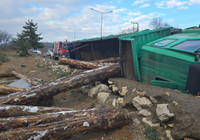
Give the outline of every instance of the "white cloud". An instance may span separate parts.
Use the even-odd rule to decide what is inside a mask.
[[[134,12],[133,13],[132,11],[128,13],[130,17],[131,16],[136,16],[141,15],[141,12],[140,11]]]
[[[200,4],[200,0],[190,0],[190,3],[195,4]]]
[[[139,7],[143,8],[151,6],[147,3],[148,4],[144,4]]]
[[[181,7],[182,7],[188,2],[184,1],[174,0],[168,0],[170,1],[166,1],[167,8]]]
[[[186,6],[190,3],[187,1],[173,0],[168,0],[166,1],[157,2],[154,4],[158,7],[156,8],[166,8],[173,9],[171,8],[184,9],[188,9],[188,6]]]
[[[150,0],[137,0],[135,1],[134,1],[133,5],[137,5],[142,4]]]
[[[155,5],[159,8],[164,8],[165,4],[165,1],[159,1],[161,2],[156,2]]]

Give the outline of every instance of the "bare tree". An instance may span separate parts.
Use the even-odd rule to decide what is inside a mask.
[[[163,21],[163,19],[159,17],[155,17],[150,21],[150,25],[153,29],[166,28],[170,27],[170,26],[167,22]]]
[[[11,41],[12,37],[12,35],[6,31],[4,31],[0,30],[0,47],[1,49],[6,47],[7,44]]]

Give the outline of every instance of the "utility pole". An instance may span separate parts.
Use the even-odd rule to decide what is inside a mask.
[[[75,31],[81,30],[81,29],[69,28],[67,28],[73,31],[73,41],[75,41]]]
[[[101,12],[92,8],[89,8],[92,10],[101,14],[101,22],[100,35],[102,39],[103,33],[103,14],[110,13],[114,12],[113,11],[105,12]]]
[[[134,29],[134,24],[138,25],[137,26],[137,32],[139,32],[139,23],[137,22],[131,22],[133,25],[133,31]]]

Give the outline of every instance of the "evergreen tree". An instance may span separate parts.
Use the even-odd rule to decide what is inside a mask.
[[[24,23],[26,23],[26,25],[22,27],[24,28],[23,32],[25,36],[28,40],[31,46],[31,48],[35,49],[40,48],[42,48],[43,47],[41,43],[38,42],[44,38],[40,37],[41,34],[38,34],[36,33],[38,28],[37,25],[37,23],[33,23],[33,21],[31,20],[27,20],[29,21]]]
[[[36,49],[41,48],[43,47],[42,43],[38,42],[44,38],[40,37],[41,34],[37,34],[36,32],[38,28],[37,25],[37,23],[33,23],[33,21],[32,20],[28,20],[28,22],[24,22],[27,24],[24,26],[23,25],[23,29],[21,33],[22,34],[17,33],[17,39],[13,39],[13,41],[16,45],[21,56],[25,56],[28,55],[28,49]]]
[[[17,46],[19,54],[21,55],[19,56],[27,56],[28,54],[28,49],[32,48],[31,47],[31,46],[28,40],[25,36],[23,32],[21,34],[17,33],[17,39],[13,39],[13,43]]]

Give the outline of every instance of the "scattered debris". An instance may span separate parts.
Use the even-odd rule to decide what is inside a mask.
[[[160,123],[153,124],[150,120],[147,119],[149,118],[144,117],[143,119],[142,117],[142,122],[146,125],[152,127],[160,127]]]
[[[157,104],[156,113],[160,121],[164,122],[168,122],[167,121],[175,116],[174,113],[170,113],[169,109],[167,108],[168,104]]]
[[[146,95],[146,91],[136,91],[136,94],[140,96],[145,96]]]
[[[147,108],[152,106],[152,104],[150,100],[145,97],[142,97],[138,96],[134,98],[133,98],[132,102],[134,107],[138,108],[136,109],[138,110],[142,110],[142,107]]]
[[[166,135],[169,140],[174,140],[172,136],[171,135],[171,131],[169,130],[164,131],[166,132]]]
[[[90,89],[89,93],[88,91],[88,96],[90,97],[94,97],[95,96],[100,92],[106,92],[110,89],[109,88],[108,86],[104,84],[99,84],[101,85],[98,85]]]
[[[119,88],[115,85],[110,85],[112,92],[118,94],[119,92]]]
[[[110,93],[104,92],[99,92],[97,96],[99,102],[104,103],[107,99],[109,97]]]
[[[26,65],[25,64],[21,64],[21,67],[26,67]]]
[[[137,113],[140,115],[144,115],[142,116],[147,117],[151,116],[151,112],[148,111],[144,109],[141,110]]]
[[[119,92],[121,96],[125,96],[126,95],[128,91],[127,86],[123,87],[122,88],[122,92]]]
[[[133,126],[137,126],[140,125],[140,121],[136,118],[134,119],[133,120]]]

